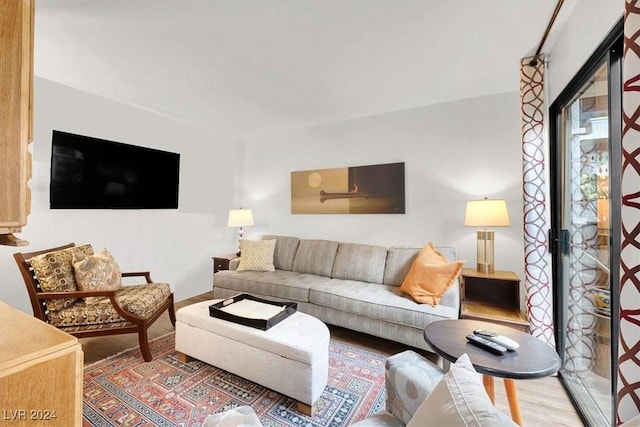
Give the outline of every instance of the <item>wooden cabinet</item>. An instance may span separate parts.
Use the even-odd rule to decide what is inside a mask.
[[[464,268],[461,275],[461,307],[460,318],[465,319],[480,320],[492,322],[515,328],[524,332],[529,332],[529,324],[520,309],[520,279],[515,273],[508,271],[496,271],[492,273],[480,273],[474,269]]]
[[[0,158],[2,162],[0,169],[0,244],[16,246],[26,245],[27,242],[14,236],[13,233],[20,232],[26,224],[31,205],[31,194],[27,183],[31,177],[31,168],[32,162],[29,147],[33,137],[33,45],[35,0],[0,0],[0,90]]]
[[[65,427],[82,425],[82,390],[83,354],[78,339],[0,301],[0,425],[20,426],[25,425],[33,426],[40,425]]]

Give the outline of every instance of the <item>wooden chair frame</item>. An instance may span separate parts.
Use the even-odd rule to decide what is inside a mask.
[[[48,249],[26,253],[17,253],[13,255],[26,285],[33,311],[35,317],[48,323],[46,301],[51,299],[66,298],[78,298],[103,296],[109,298],[114,308],[127,322],[123,324],[123,322],[108,324],[104,328],[96,329],[95,325],[81,326],[73,326],[74,330],[59,329],[79,338],[133,333],[137,333],[143,358],[147,362],[152,360],[147,331],[150,326],[167,310],[173,327],[176,321],[173,294],[172,292],[165,302],[148,319],[132,314],[124,309],[116,297],[116,291],[90,291],[46,292],[42,290],[29,261],[34,256],[50,252],[75,247],[74,242],[65,245]],[[147,284],[152,282],[149,271],[143,272],[130,272],[122,273],[122,277],[144,276]]]

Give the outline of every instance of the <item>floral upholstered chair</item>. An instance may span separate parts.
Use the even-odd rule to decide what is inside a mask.
[[[142,354],[145,361],[152,361],[146,330],[168,309],[171,324],[175,325],[175,316],[173,295],[168,284],[152,282],[149,272],[121,273],[118,265],[105,248],[95,254],[91,245],[76,246],[72,243],[63,246],[27,253],[15,253],[14,256],[26,285],[35,317],[55,327],[79,338],[129,333],[137,333]],[[123,286],[122,277],[144,276],[145,283],[131,286]]]

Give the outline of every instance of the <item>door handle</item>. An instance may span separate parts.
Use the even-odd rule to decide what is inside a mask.
[[[560,232],[560,241],[561,253],[564,255],[569,255],[570,241],[569,231],[566,229],[561,229]]]
[[[568,255],[570,246],[569,233],[567,229],[561,229],[559,232],[555,229],[549,229],[548,233],[549,245],[549,250],[551,254],[556,253],[556,249],[559,249],[562,255]]]

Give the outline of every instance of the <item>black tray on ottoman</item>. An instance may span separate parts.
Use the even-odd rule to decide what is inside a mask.
[[[297,311],[297,303],[291,302],[277,302],[262,299],[246,293],[242,293],[209,306],[209,313],[211,317],[215,317],[243,325],[263,330],[267,330],[293,314]],[[256,303],[255,308],[265,304],[264,308],[273,313],[275,308],[282,308],[267,318],[261,318],[247,317],[231,313],[224,310],[231,308],[232,304],[237,304],[243,301],[252,301]]]

